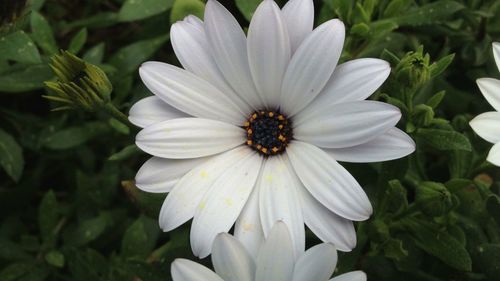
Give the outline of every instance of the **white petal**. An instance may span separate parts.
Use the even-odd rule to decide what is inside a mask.
[[[260,193],[259,185],[257,184],[251,194],[249,198],[235,224],[234,236],[244,245],[249,253],[255,258],[257,257],[258,251],[261,245],[264,240],[264,235],[262,227],[260,218],[259,203],[259,191]],[[260,178],[260,175],[257,177]]]
[[[299,189],[301,200],[302,198],[304,220],[309,229],[320,239],[324,242],[331,243],[339,250],[346,252],[351,251],[356,245],[356,233],[352,221],[339,216],[332,212],[319,202],[303,187]]]
[[[291,57],[290,41],[288,35],[287,29],[279,8],[275,2],[270,0],[265,0],[258,6],[249,26],[247,43],[249,64],[253,79],[266,108],[275,109],[279,107],[280,92],[284,74]]]
[[[171,106],[164,102],[156,96],[150,96],[142,99],[135,103],[130,109],[128,118],[131,123],[139,127],[143,128],[156,123],[172,119],[178,118],[189,117],[189,115]]]
[[[477,83],[483,95],[490,104],[496,111],[500,111],[500,80],[495,79],[491,78],[481,78],[477,80]]]
[[[198,118],[180,118],[154,124],[140,131],[136,137],[136,143],[139,148],[148,153],[158,157],[179,159],[186,158],[196,158],[215,154],[226,151],[243,143],[245,136],[245,132],[240,128],[230,124],[214,120]]]
[[[159,219],[160,227],[165,231],[169,231],[176,228],[192,218],[194,216],[196,209],[209,189],[215,181],[218,178],[232,165],[245,156],[248,152],[248,148],[243,145],[232,150],[211,158],[204,163],[199,165],[184,175],[174,187],[165,200],[161,209]]]
[[[367,279],[367,278],[366,274],[362,271],[355,271],[347,273],[338,276],[329,280],[330,281],[366,281]]]
[[[404,157],[414,152],[415,150],[415,142],[404,132],[396,128],[393,128],[374,139],[362,144],[350,147],[342,148],[324,149],[328,154],[338,161],[361,163],[378,162],[392,160]]]
[[[259,184],[260,196],[260,211],[263,230],[265,235],[267,236],[277,221],[283,221],[288,227],[290,232],[294,250],[294,257],[297,258],[304,252],[305,246],[305,237],[304,222],[301,203],[296,188],[301,184],[293,181],[292,175],[284,159],[280,156],[275,156],[267,159],[264,164]]]
[[[322,24],[318,27],[307,37],[294,54],[291,60],[284,77],[281,95],[281,101],[282,111],[289,116],[294,115],[308,105],[321,91],[331,76],[336,66],[341,53],[344,41],[345,31],[344,25],[341,21],[334,19]]]
[[[335,247],[331,244],[324,243],[315,246],[306,251],[299,259],[295,265],[294,272],[293,281],[317,281],[326,280],[331,277],[335,269],[337,261],[337,253]]]
[[[219,68],[227,81],[241,98],[245,100],[248,104],[258,110],[262,106],[262,102],[258,95],[252,79],[248,62],[247,47],[247,40],[244,33],[236,19],[232,16],[230,12],[217,1],[211,0],[206,3],[204,19],[206,34],[211,51]]]
[[[214,268],[218,275],[222,277],[226,281],[254,281],[255,271],[256,267],[255,262],[253,259],[240,242],[232,236],[225,233],[221,233],[215,238],[212,251],[212,261]]]
[[[188,16],[185,20],[173,24],[170,32],[172,45],[177,57],[185,69],[195,74],[199,77],[204,79],[219,89],[229,98],[245,112],[251,112],[251,108],[240,98],[236,94],[227,83],[224,78],[211,54],[205,33],[203,22],[194,16]]]
[[[287,147],[287,153],[296,173],[304,185],[313,196],[317,200],[329,209],[344,218],[356,221],[366,220],[372,214],[372,207],[370,201],[361,187],[349,172],[323,151],[315,146],[302,142],[294,141]]]
[[[296,118],[301,119],[306,119],[318,111],[325,111],[335,104],[345,102],[365,100],[379,88],[387,78],[391,70],[390,65],[385,61],[378,59],[364,58],[350,61],[337,66],[332,76],[321,93],[302,111],[298,113]]]
[[[477,116],[469,123],[473,130],[482,138],[491,143],[496,143],[500,142],[500,112],[487,112],[481,114]]]
[[[197,208],[192,225],[191,232],[191,246],[194,254],[201,258],[205,257],[210,254],[212,242],[218,233],[229,231],[239,215],[245,204],[255,184],[262,162],[262,157],[252,150],[247,148],[247,154],[241,159],[226,170],[214,183]]]
[[[497,66],[500,72],[500,44],[499,42],[495,42],[491,45],[493,45],[493,52],[495,61]]]
[[[494,145],[489,152],[487,159],[487,161],[497,166],[500,166],[500,143],[498,143]]]
[[[171,266],[171,274],[174,281],[225,281],[217,275],[206,267],[192,261],[184,259],[176,259]]]
[[[167,64],[159,62],[146,62],[140,67],[139,72],[142,80],[149,90],[165,102],[176,108],[193,116],[223,121],[234,124],[239,125],[244,121],[247,112],[240,108],[229,98],[214,86],[186,70]]]
[[[350,147],[367,142],[386,132],[397,124],[401,117],[401,111],[396,107],[385,103],[374,101],[357,101],[352,102],[336,104],[332,106],[326,111],[317,112],[309,118],[305,120],[294,120],[294,137],[298,140],[314,144],[321,147],[330,148],[339,148]]]
[[[313,29],[314,19],[314,5],[312,0],[289,0],[285,5],[282,10],[283,16],[286,22],[291,44],[292,51],[295,52],[304,39],[311,33]]]
[[[169,159],[156,157],[152,157],[142,165],[136,175],[136,186],[143,191],[155,193],[164,193],[169,192],[180,179],[193,168],[208,160],[205,158],[181,159]]]
[[[257,268],[255,281],[288,281],[292,280],[294,264],[293,251],[291,238],[286,225],[282,221],[275,224],[265,242],[261,248],[257,260]]]

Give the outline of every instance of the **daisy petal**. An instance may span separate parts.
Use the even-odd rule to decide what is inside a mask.
[[[197,263],[184,259],[176,259],[171,266],[171,274],[174,281],[225,281],[212,271],[205,267]]]
[[[290,42],[287,31],[286,25],[282,17],[280,9],[274,1],[266,0],[259,5],[251,21],[248,32],[248,39],[247,43],[249,64],[252,76],[265,107],[275,109],[279,108],[279,102],[282,80],[291,56]]]
[[[415,142],[404,132],[396,128],[393,128],[374,139],[362,144],[350,147],[342,148],[324,149],[328,154],[338,161],[361,163],[378,162],[392,160],[404,157],[414,152],[415,150]]]
[[[152,155],[164,158],[182,159],[183,158],[196,158],[215,154],[226,151],[243,143],[245,133],[242,129],[232,125],[218,121],[208,119],[194,118],[180,118],[154,124],[144,129],[137,134],[136,139],[137,146],[146,152]]]
[[[163,231],[169,231],[176,228],[192,218],[194,216],[196,209],[211,186],[215,181],[222,174],[232,165],[248,153],[248,149],[243,145],[232,150],[213,157],[194,168],[182,177],[165,199],[160,212],[159,220],[160,226]]]
[[[498,42],[494,42],[493,45],[493,52],[495,61],[497,66],[500,72],[500,43]]]
[[[150,96],[142,99],[134,104],[130,109],[128,118],[131,123],[139,127],[144,128],[155,123],[177,118],[189,117],[189,115],[171,106],[164,102],[156,96]]]
[[[251,108],[240,98],[236,95],[232,89],[227,83],[224,78],[211,54],[205,33],[203,22],[195,16],[188,16],[185,20],[173,24],[170,32],[172,45],[177,57],[185,69],[208,81],[222,91],[233,102],[246,113],[251,112]]]
[[[292,116],[308,105],[321,91],[331,76],[336,66],[342,50],[345,34],[345,29],[344,25],[341,21],[334,19],[322,24],[313,31],[303,42],[296,51],[291,60],[284,77],[281,93],[281,108],[286,115]]]
[[[496,111],[500,111],[500,80],[495,79],[491,78],[481,78],[477,80],[477,82],[478,86],[483,95],[490,104]]]
[[[244,117],[247,113],[242,110],[217,88],[209,83],[186,70],[167,64],[159,62],[146,62],[140,67],[139,72],[142,80],[149,90],[161,99],[172,106],[190,115],[198,117],[223,121],[234,124],[239,125],[244,121]]]
[[[487,112],[481,114],[477,116],[469,123],[473,130],[482,138],[491,143],[496,143],[500,142],[500,127],[497,125],[500,124],[500,112]]]
[[[282,10],[283,16],[286,22],[292,48],[292,52],[295,52],[304,39],[312,32],[314,23],[314,6],[312,0],[289,0],[285,5]]]
[[[314,115],[315,112],[328,110],[333,105],[338,103],[365,100],[379,88],[387,78],[391,70],[390,65],[384,60],[368,58],[363,58],[350,61],[337,66],[332,76],[321,93],[302,111],[296,115],[298,119],[307,119],[309,115]]]
[[[264,240],[264,235],[262,227],[260,218],[259,203],[259,185],[257,184],[251,194],[249,198],[235,224],[234,236],[244,245],[249,253],[255,258],[257,257],[258,251],[261,245]],[[260,178],[260,175],[257,177]]]
[[[286,225],[282,221],[275,224],[265,242],[261,248],[257,260],[257,268],[255,281],[287,281],[292,280],[294,264],[293,251],[291,238]]]
[[[222,277],[226,281],[254,281],[255,269],[255,263],[253,259],[240,242],[232,236],[225,233],[221,233],[215,238],[212,251],[212,261],[214,268],[218,275]]]
[[[500,166],[500,143],[498,143],[494,145],[489,152],[487,159],[487,161],[497,166]]]
[[[212,244],[215,237],[218,233],[229,231],[239,215],[245,204],[255,184],[262,162],[262,157],[252,150],[247,148],[247,154],[225,171],[214,183],[197,208],[192,225],[191,232],[191,246],[194,254],[199,257],[203,258],[210,254]]]
[[[396,107],[385,103],[374,101],[358,101],[352,102],[336,104],[332,106],[326,111],[317,112],[309,118],[305,120],[295,120],[294,129],[294,137],[298,140],[314,144],[321,147],[330,148],[339,148],[350,147],[367,142],[386,132],[397,124],[401,117],[401,111]]]
[[[303,207],[304,221],[311,231],[320,239],[324,242],[331,243],[339,250],[346,252],[351,251],[356,245],[357,239],[355,230],[352,221],[341,217],[332,212],[319,202],[303,187],[299,189],[299,190],[302,201]]]
[[[241,98],[245,100],[248,104],[258,110],[262,106],[262,102],[253,83],[248,62],[247,47],[247,40],[244,33],[236,19],[231,14],[231,13],[218,2],[214,0],[209,0],[206,5],[204,18],[206,34],[211,51],[218,66],[227,81]]]
[[[329,280],[330,281],[366,281],[367,279],[367,278],[366,274],[362,271],[352,271],[354,272],[349,272],[338,276]]]
[[[324,243],[315,246],[306,251],[298,260],[294,269],[293,281],[311,281],[326,280],[331,277],[335,269],[337,261],[337,253],[335,247],[331,244]]]
[[[289,229],[294,249],[294,257],[297,258],[304,252],[305,246],[305,236],[304,223],[300,201],[296,189],[298,184],[294,182],[288,167],[281,156],[267,158],[264,164],[259,184],[260,192],[260,211],[263,230],[265,235],[267,236],[277,221],[283,221]]]
[[[182,160],[166,159],[157,157],[153,157],[144,163],[137,173],[135,178],[137,187],[145,192],[158,193],[163,193],[170,192],[172,188],[183,176],[196,166],[207,160],[206,158],[180,159]]]
[[[333,212],[347,219],[356,221],[360,221],[368,219],[372,212],[372,207],[370,201],[361,187],[348,171],[322,150],[310,144],[296,141],[294,141],[287,147],[287,154],[298,176],[304,185],[313,196],[317,200]]]

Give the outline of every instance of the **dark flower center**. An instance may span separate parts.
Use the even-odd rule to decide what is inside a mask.
[[[279,111],[255,111],[244,124],[243,126],[247,133],[247,145],[266,156],[279,154],[285,151],[287,145],[292,138],[293,137],[291,123],[284,115],[279,113]]]

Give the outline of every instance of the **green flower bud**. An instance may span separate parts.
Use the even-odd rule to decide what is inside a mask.
[[[412,113],[412,119],[417,126],[420,127],[427,127],[431,123],[434,118],[434,110],[429,106],[424,104],[420,104],[416,106],[415,107]]]
[[[368,234],[371,240],[375,242],[381,243],[390,239],[390,233],[389,228],[385,222],[379,219],[376,219],[369,224],[368,230]]]
[[[398,64],[395,69],[396,78],[412,88],[416,88],[426,83],[430,78],[430,72],[429,68],[430,64],[430,58],[429,54],[423,54],[423,47],[421,47],[415,52],[409,52],[402,58]]]
[[[452,196],[451,194],[443,184],[434,182],[422,182],[416,189],[416,203],[425,214],[434,217],[443,215],[446,213],[454,206]]]
[[[103,70],[96,66],[86,62],[67,51],[62,51],[60,55],[55,55],[52,59],[50,66],[57,77],[57,81],[49,81],[45,82],[45,86],[52,95],[43,97],[63,104],[65,105],[55,109],[56,110],[75,108],[81,108],[88,111],[93,111],[97,108],[109,102],[112,89],[112,85]]]

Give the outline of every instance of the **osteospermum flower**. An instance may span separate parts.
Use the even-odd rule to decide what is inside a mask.
[[[495,111],[483,113],[471,120],[470,125],[477,134],[487,141],[494,144],[487,157],[488,161],[495,165],[500,166],[500,132],[498,129],[500,125],[500,80],[489,78],[482,78],[477,80],[478,87],[486,99],[495,110]],[[500,71],[500,43],[493,43],[493,52],[495,61],[498,68]]]
[[[206,4],[204,22],[192,16],[172,26],[171,39],[176,54],[184,69],[160,62],[146,62],[139,68],[140,76],[147,87],[156,95],[137,102],[130,111],[130,122],[145,128],[137,135],[136,143],[141,149],[154,156],[143,165],[136,177],[137,186],[147,192],[169,192],[160,212],[159,222],[163,231],[170,231],[193,218],[190,237],[194,254],[203,258],[210,253],[212,243],[217,233],[229,231],[235,223],[234,235],[255,255],[257,246],[278,219],[284,221],[290,229],[296,256],[304,251],[305,237],[304,222],[321,240],[333,243],[340,250],[349,251],[356,245],[356,237],[352,221],[366,220],[372,213],[370,201],[357,181],[336,161],[359,162],[383,161],[405,156],[414,150],[414,142],[395,126],[402,114],[396,107],[376,101],[365,101],[384,81],[391,71],[387,62],[377,59],[358,59],[337,66],[346,33],[343,23],[335,18],[313,29],[314,8],[312,0],[291,0],[280,10],[273,0],[263,1],[255,12],[246,36],[236,20],[220,3],[210,0]]]
[[[293,250],[291,238],[285,224],[279,221],[271,230],[269,236],[259,249],[258,255],[255,259],[238,240],[227,234],[218,234],[213,245],[212,262],[216,273],[197,263],[183,259],[178,259],[173,262],[171,269],[171,273],[174,281],[271,281],[366,281],[366,274],[361,271],[354,271],[329,279],[334,271],[337,260],[336,248],[331,244],[323,243],[311,248],[304,253],[295,261],[293,257]]]

